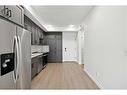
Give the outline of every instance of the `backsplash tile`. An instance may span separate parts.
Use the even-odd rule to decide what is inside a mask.
[[[31,53],[34,52],[49,52],[49,45],[32,45],[31,48]]]

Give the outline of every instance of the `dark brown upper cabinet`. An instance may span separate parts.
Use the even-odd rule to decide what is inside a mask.
[[[34,45],[40,45],[41,44],[41,40],[43,40],[44,35],[43,37],[44,33],[43,35],[44,31],[30,19],[26,16],[24,16],[24,28],[30,31],[31,31],[31,44]]]

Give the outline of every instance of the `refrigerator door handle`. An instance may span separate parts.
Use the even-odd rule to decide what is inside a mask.
[[[22,64],[21,66],[22,62],[22,56],[21,45],[21,41],[19,36],[17,37],[18,41],[19,53],[19,62],[17,70],[17,75],[19,78],[19,72],[20,74],[20,80],[22,80],[22,72],[21,74],[22,70]],[[22,81],[20,81],[20,86],[22,89]]]
[[[18,79],[18,75],[17,77],[18,71],[17,70],[19,67],[19,51],[18,40],[17,36],[14,36],[14,46],[13,50],[15,55],[15,61],[14,74],[14,82],[16,83]]]
[[[17,51],[18,49],[17,53],[18,57],[17,55],[18,59],[17,62],[16,75],[17,81],[19,79],[20,67],[21,60],[21,56],[20,53],[21,55],[20,44],[20,40],[18,35],[17,38]]]

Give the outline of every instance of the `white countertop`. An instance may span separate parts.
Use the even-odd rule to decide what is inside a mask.
[[[31,58],[33,58],[43,54],[44,53],[33,53],[35,54],[31,54]]]
[[[36,57],[45,53],[49,53],[47,52],[39,52],[31,54],[31,58],[32,58]]]
[[[49,51],[49,45],[32,45],[31,48],[31,58],[33,58],[43,54],[44,53],[48,53]]]

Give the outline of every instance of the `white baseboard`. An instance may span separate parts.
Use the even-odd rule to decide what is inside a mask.
[[[102,86],[91,74],[85,69],[84,71],[88,74],[88,75],[96,84],[100,89],[104,89]]]
[[[77,63],[78,65],[78,62],[76,61],[63,61],[63,63]]]

